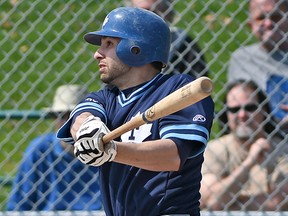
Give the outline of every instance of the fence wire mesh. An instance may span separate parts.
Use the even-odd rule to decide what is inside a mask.
[[[38,0],[0,0],[0,66],[1,70],[0,77],[0,106],[1,110],[0,131],[0,192],[0,209],[5,211],[7,201],[12,188],[12,183],[19,168],[21,160],[25,158],[24,153],[32,140],[41,135],[55,131],[56,123],[42,112],[44,107],[50,107],[57,87],[66,84],[77,84],[87,86],[90,92],[101,88],[97,65],[93,57],[96,48],[84,42],[83,35],[88,32],[99,28],[108,12],[117,7],[126,5],[127,1],[113,0],[84,0],[80,1],[72,0],[61,1],[51,0],[42,1]],[[216,106],[215,119],[211,134],[211,139],[217,138],[223,135],[228,127],[226,123],[220,120],[226,109],[223,98],[227,90],[227,73],[231,56],[236,49],[257,42],[257,40],[248,27],[248,0],[175,0],[171,1],[174,11],[174,18],[170,24],[180,28],[193,38],[181,52],[175,54],[181,57],[190,52],[197,43],[199,49],[195,59],[176,58],[169,66],[166,72],[169,73],[178,70],[175,65],[182,64],[182,69],[186,73],[190,70],[189,67],[202,61],[203,65],[198,66],[199,74],[208,76],[214,81],[214,91],[212,96]],[[80,174],[75,171],[75,180],[70,182],[65,180],[60,172],[55,181],[62,181],[66,188],[62,193],[64,197],[67,190],[73,193],[73,185],[77,183],[83,186],[83,191],[75,192],[69,203],[65,204],[67,210],[73,210],[73,205],[78,202],[82,193],[98,181],[97,173],[89,169],[90,181],[85,182],[77,181]],[[276,83],[274,89],[285,88],[287,93],[288,67],[286,63],[286,67],[283,71],[284,79]],[[89,210],[90,203],[100,199],[100,194],[95,192],[92,200],[83,205],[83,211]],[[284,199],[282,205],[287,207],[287,191],[282,191]],[[39,178],[49,179],[49,168]],[[287,145],[286,134],[282,133],[283,139],[280,143]],[[266,160],[275,160],[275,155],[267,155]],[[283,94],[281,98],[282,102],[287,102],[287,94]],[[278,185],[288,185],[288,174],[285,180]],[[237,199],[239,193],[231,194],[231,200]],[[266,192],[266,200],[271,199],[273,195]],[[223,209],[228,209],[230,203],[223,203]],[[176,39],[184,40],[183,36],[175,34]],[[29,196],[29,191],[25,191],[22,199]],[[41,194],[39,199],[46,199],[45,194]],[[53,185],[47,185],[50,190],[54,189]],[[263,211],[259,202],[259,208],[254,210]],[[240,209],[245,211],[246,204]],[[287,49],[286,57],[283,61],[287,63]],[[49,155],[50,148],[44,154]],[[37,183],[32,187],[37,188]]]

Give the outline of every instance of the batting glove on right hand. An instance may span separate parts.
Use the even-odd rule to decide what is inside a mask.
[[[98,118],[93,116],[89,116],[83,123],[76,134],[77,139],[74,145],[74,154],[82,163],[94,166],[99,166],[103,164],[108,161],[113,161],[117,153],[116,148],[114,141],[110,141],[109,143],[104,144],[102,140],[104,135],[110,132],[104,123]]]

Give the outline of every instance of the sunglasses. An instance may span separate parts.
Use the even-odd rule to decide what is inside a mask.
[[[247,104],[245,105],[232,107],[228,107],[227,105],[227,111],[231,113],[238,113],[240,109],[242,109],[246,111],[247,112],[253,112],[257,110],[258,106],[257,104]]]

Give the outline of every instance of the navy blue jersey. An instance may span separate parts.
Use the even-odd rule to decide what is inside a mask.
[[[100,175],[101,189],[104,207],[107,215],[128,215],[152,215],[188,213],[192,215],[200,215],[199,208],[201,172],[201,168],[203,160],[203,152],[206,146],[209,136],[213,120],[214,108],[214,104],[210,96],[207,98],[189,107],[170,115],[157,120],[152,123],[146,124],[124,134],[115,140],[126,142],[131,142],[131,146],[144,141],[162,139],[171,139],[176,143],[181,160],[181,166],[179,171],[163,172],[156,172],[114,162],[106,163],[100,167]],[[184,74],[175,75],[171,76],[160,73],[147,83],[128,89],[121,91],[115,87],[113,88],[106,87],[100,91],[89,94],[81,103],[77,105],[71,114],[70,118],[62,128],[58,131],[58,138],[64,139],[73,143],[71,135],[69,131],[71,123],[76,116],[83,112],[90,112],[96,116],[100,117],[110,130],[117,128],[137,115],[138,115],[171,93],[193,80],[191,76]]]

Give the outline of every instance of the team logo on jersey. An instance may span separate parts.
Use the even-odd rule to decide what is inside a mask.
[[[122,142],[127,142],[140,143],[144,141],[145,139],[151,135],[151,130],[152,124],[145,124],[137,128],[132,130],[121,135],[121,138]]]
[[[204,122],[206,121],[206,119],[203,115],[199,114],[197,114],[197,115],[193,117],[193,121]]]
[[[150,136],[151,134],[152,123],[149,123],[142,125],[139,127],[125,133],[121,135],[121,138],[122,142],[128,142],[139,143],[143,142],[146,138]],[[136,116],[141,114],[139,113]]]

